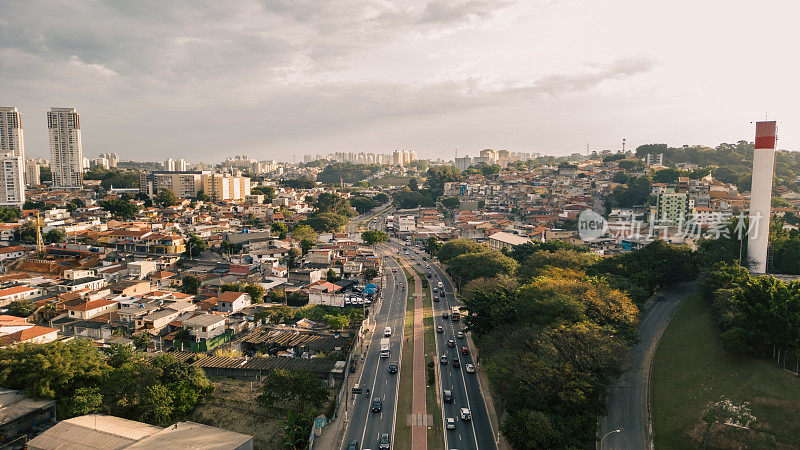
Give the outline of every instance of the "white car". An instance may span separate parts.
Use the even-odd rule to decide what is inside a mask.
[[[475,368],[473,364],[466,364],[465,367],[467,373],[475,373]]]
[[[455,419],[451,418],[447,418],[446,421],[446,428],[449,430],[454,430],[456,427]]]
[[[469,409],[467,408],[461,408],[460,411],[460,416],[463,422],[464,421],[470,421],[471,419],[471,414]]]

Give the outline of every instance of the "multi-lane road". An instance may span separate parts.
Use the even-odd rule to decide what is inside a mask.
[[[401,363],[400,357],[403,343],[404,321],[408,286],[407,281],[398,263],[393,258],[387,258],[384,264],[386,279],[380,302],[372,307],[374,315],[370,323],[374,331],[371,339],[365,344],[363,356],[360,362],[363,366],[360,378],[349,384],[351,389],[356,382],[363,393],[359,394],[346,393],[353,399],[348,415],[349,422],[343,443],[345,449],[351,441],[358,443],[356,449],[369,448],[378,448],[377,442],[381,434],[385,433],[394,436],[398,392],[399,370],[411,370],[400,366],[397,373],[389,373],[388,368],[390,362]],[[384,329],[388,326],[393,331],[390,338],[390,357],[380,358],[380,342],[384,337]],[[371,412],[371,403],[377,399],[382,401],[381,412]]]
[[[397,259],[402,258],[429,280],[432,298],[439,297],[440,301],[433,302],[434,328],[441,326],[443,333],[435,333],[438,369],[437,392],[442,410],[442,423],[432,424],[443,428],[446,449],[496,449],[497,430],[493,428],[476,373],[467,373],[467,365],[476,366],[472,348],[465,337],[460,338],[456,335],[463,330],[463,322],[443,318],[443,314],[455,306],[462,306],[449,279],[431,257],[415,247],[394,240],[388,244],[397,252]],[[400,394],[410,396],[412,392],[398,392],[399,373],[404,370],[411,371],[413,367],[402,367],[400,357],[404,340],[404,318],[409,287],[400,263],[392,255],[384,260],[385,285],[380,302],[374,305],[371,326],[374,331],[361,358],[362,370],[359,378],[350,382],[349,388],[358,383],[362,394],[348,394],[353,400],[347,415],[349,420],[341,447],[347,450],[349,443],[356,443],[356,449],[378,448],[378,440],[382,434],[388,433],[393,443],[396,420],[397,399]],[[386,325],[392,329],[390,358],[380,358],[380,344]],[[361,227],[353,227],[348,230],[352,232],[365,226],[380,229],[382,217],[375,223],[361,223]],[[376,399],[382,400],[381,412],[371,412],[371,404]],[[443,393],[445,389],[453,392],[453,402],[444,402]],[[460,408],[470,409],[470,420],[461,420]],[[398,363],[398,373],[388,373],[389,362]],[[456,429],[447,429],[447,418],[453,418]],[[448,364],[439,363],[441,355],[447,355]],[[437,448],[437,444],[428,442],[428,448]],[[459,361],[460,368],[453,367],[453,361]],[[447,345],[451,339],[454,343],[453,348]],[[469,352],[461,352],[465,346]]]

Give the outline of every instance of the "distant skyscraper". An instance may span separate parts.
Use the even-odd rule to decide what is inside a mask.
[[[164,160],[164,170],[167,171],[174,172],[175,170],[175,161],[171,158]]]
[[[20,156],[24,157],[23,133],[22,129],[21,118],[22,114],[17,111],[16,107],[0,107],[0,154],[5,155]]]
[[[25,162],[25,179],[26,185],[31,186],[37,186],[41,184],[40,179],[40,170],[41,166],[38,160],[34,159],[30,159]]]
[[[53,186],[57,188],[81,188],[83,179],[83,158],[81,140],[80,117],[74,108],[64,108],[52,107],[47,116],[51,157],[51,166],[53,182]]]

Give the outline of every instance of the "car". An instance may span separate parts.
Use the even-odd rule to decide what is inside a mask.
[[[475,368],[473,364],[466,364],[465,368],[467,373],[475,373]]]
[[[468,355],[469,354],[469,350],[468,347],[462,347],[461,349],[461,353],[464,355]]]
[[[422,259],[425,261],[427,261],[427,257],[423,256]]]
[[[450,390],[443,390],[443,399],[445,403],[452,403],[454,400],[453,396],[453,392]]]
[[[447,418],[446,421],[446,428],[449,430],[454,430],[456,427],[456,423],[454,419],[452,418]]]
[[[471,419],[471,414],[469,409],[467,408],[461,408],[460,411],[460,416],[463,421],[470,421]]]
[[[426,276],[427,278],[431,278],[432,277],[431,273],[427,273]]]
[[[434,302],[439,302],[439,298],[438,296],[434,296],[433,299]]]
[[[462,331],[458,331],[456,334],[456,337],[460,339],[463,339],[465,335],[464,334]]]
[[[451,348],[454,348],[455,346],[455,341],[451,339],[450,338],[447,342],[447,346]]]
[[[395,268],[393,268],[392,271],[392,273],[397,273],[397,269]]]
[[[448,319],[449,317],[449,312],[446,311],[442,313],[442,316],[444,319]]]
[[[378,441],[378,446],[380,450],[390,450],[390,438],[388,433],[382,433]]]
[[[439,333],[443,333],[443,328],[440,324],[440,326],[437,326],[436,332]]]
[[[399,366],[398,362],[392,361],[388,363],[387,370],[390,373],[397,373],[399,368]]]
[[[432,267],[430,265],[426,265],[426,268],[429,269]]]
[[[446,355],[442,355],[440,358],[440,363],[443,365],[447,365],[448,363],[448,359]]]
[[[436,293],[437,292],[437,288],[435,287],[433,287],[432,290],[432,292]]]
[[[358,441],[351,441],[348,443],[347,450],[359,450],[359,446]]]
[[[371,412],[381,412],[382,408],[382,400],[379,398],[372,400],[371,408]]]
[[[452,363],[452,367],[455,368],[460,368],[460,363],[458,359],[454,359]]]

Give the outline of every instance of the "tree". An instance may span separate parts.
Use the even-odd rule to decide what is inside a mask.
[[[230,254],[239,253],[242,248],[242,244],[234,244],[227,240],[223,240],[220,244],[220,249],[221,253],[226,254]]]
[[[314,247],[315,244],[313,240],[306,238],[305,238],[300,241],[300,246],[303,254],[305,255],[310,249]]]
[[[82,387],[76,389],[75,392],[68,402],[65,418],[68,418],[101,412],[103,404],[103,396],[99,387]]]
[[[365,281],[369,281],[379,276],[379,275],[378,271],[374,268],[369,267],[369,268],[364,269],[363,273],[362,274],[365,280]]]
[[[258,303],[262,301],[265,293],[264,287],[258,284],[249,284],[244,287],[243,291],[250,295],[253,303]]]
[[[313,423],[314,416],[313,412],[308,411],[302,412],[289,411],[285,420],[282,425],[283,427],[283,444],[286,448],[294,450],[302,450],[308,447],[308,439]]]
[[[317,239],[318,235],[314,229],[307,225],[298,225],[297,227],[296,225],[292,231],[293,240],[300,241],[307,239],[312,241],[312,243]]]
[[[374,208],[377,204],[374,200],[367,197],[361,196],[350,198],[350,203],[353,208],[360,214],[364,214]]]
[[[186,246],[186,250],[183,255],[191,258],[195,258],[199,256],[209,248],[207,242],[202,239],[195,234],[191,234],[187,242]]]
[[[350,217],[356,214],[355,213],[348,200],[336,194],[324,192],[318,196],[314,205],[316,209],[316,214],[333,213]]]
[[[275,187],[271,186],[259,186],[251,189],[251,193],[264,195],[264,203],[268,203],[272,201],[276,197],[275,192]]]
[[[388,237],[385,232],[378,230],[369,230],[362,233],[361,238],[366,244],[371,246],[388,241]]]
[[[15,207],[2,206],[0,209],[0,221],[6,223],[17,222],[21,214],[20,209]]]
[[[279,236],[280,239],[286,239],[289,230],[287,225],[283,222],[273,222],[271,226],[271,233]]]
[[[59,243],[64,241],[66,234],[63,230],[57,229],[54,228],[48,232],[43,236],[44,241],[49,244],[52,243]]]
[[[211,201],[211,197],[206,194],[203,192],[199,192],[196,198],[198,201],[209,202]]]
[[[150,335],[145,332],[141,332],[132,336],[134,345],[137,349],[147,349],[149,345],[151,340]]]
[[[21,300],[16,300],[9,303],[7,307],[7,312],[8,314],[20,317],[29,317],[35,311],[36,307],[27,299]]]
[[[134,197],[135,200],[144,202],[143,203],[145,208],[149,208],[153,206],[153,204],[152,200],[147,194],[140,192],[141,193],[137,193]]]
[[[180,202],[172,191],[168,189],[161,189],[158,193],[155,199],[154,203],[162,207],[167,207],[176,205]]]
[[[426,183],[430,189],[438,192],[442,192],[444,187],[444,183],[451,182],[461,181],[462,176],[459,170],[453,166],[445,165],[441,166],[436,166],[428,169]]]
[[[140,211],[136,204],[120,199],[111,200],[100,202],[100,206],[105,210],[111,213],[115,217],[122,220],[130,220],[136,217]]]
[[[480,252],[470,253],[463,254],[449,260],[449,271],[460,278],[462,283],[481,277],[493,277],[502,274],[511,274],[515,273],[518,264],[514,259],[510,258],[495,250],[488,250]]]
[[[319,214],[315,214],[299,223],[298,225],[309,225],[315,232],[322,233],[336,232],[342,229],[348,223],[348,217],[334,213],[321,213]]]
[[[409,181],[408,183],[408,187],[412,192],[414,191],[418,191],[419,189],[418,183],[416,179],[412,177]]]
[[[329,269],[326,275],[326,281],[331,282],[329,283],[334,283],[341,280],[341,278],[338,273],[336,273],[332,268],[330,269]]]
[[[287,253],[287,256],[283,259],[288,269],[293,269],[298,265],[297,261],[301,254],[300,250],[292,246]]]
[[[197,295],[200,285],[200,280],[196,277],[191,275],[187,275],[183,277],[181,287],[181,292],[193,295]]]
[[[442,263],[448,264],[454,258],[463,254],[479,252],[487,250],[487,247],[475,241],[464,239],[456,239],[444,242],[436,255]]]
[[[436,255],[441,248],[442,244],[437,237],[430,237],[425,241],[424,248],[427,253],[431,255]]]
[[[460,200],[456,197],[448,197],[450,198],[445,198],[441,200],[442,206],[443,206],[448,209],[457,209],[460,204]]]
[[[392,199],[386,194],[381,192],[381,193],[376,194],[373,198],[374,201],[379,204],[384,204],[390,201]]]
[[[256,399],[258,403],[265,407],[299,411],[321,408],[329,397],[329,393],[323,381],[318,378],[311,372],[303,370],[292,370],[276,369],[268,373],[262,385],[262,392]]]

